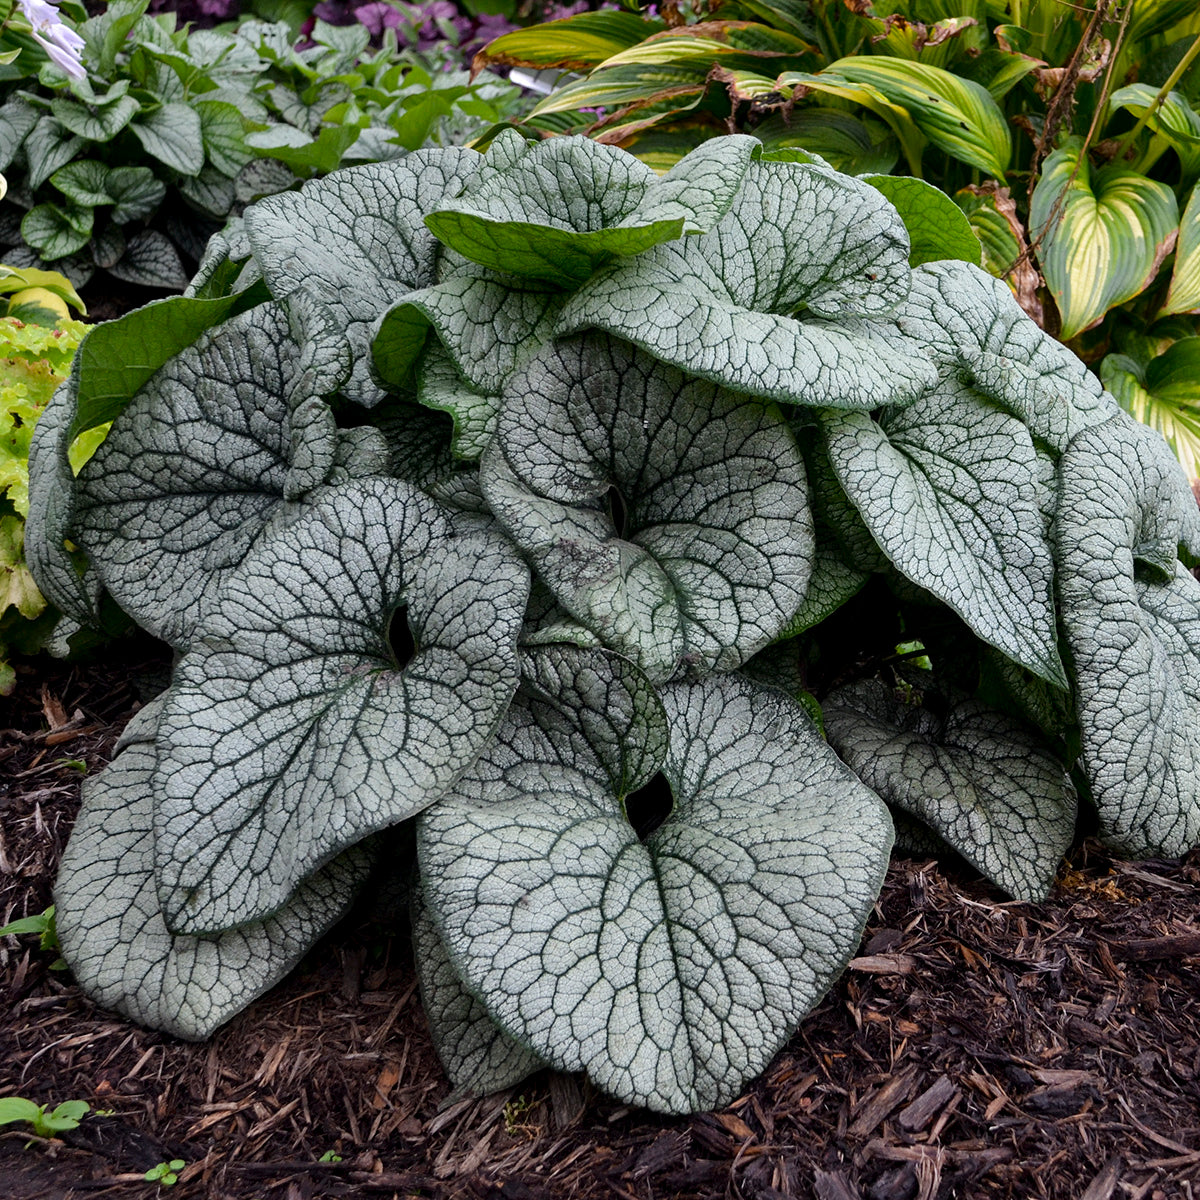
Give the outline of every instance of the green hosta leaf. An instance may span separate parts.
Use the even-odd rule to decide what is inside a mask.
[[[156,702],[139,712],[122,738],[119,757],[98,776],[85,782],[83,804],[62,861],[55,891],[57,928],[63,954],[81,988],[91,999],[144,1025],[190,1040],[203,1039],[283,977],[347,909],[369,873],[372,855],[365,847],[354,848],[305,879],[283,908],[267,919],[207,938],[173,935],[166,928],[154,889],[153,781],[156,763],[154,728],[162,703]]]
[[[964,188],[955,193],[954,200],[964,214],[981,247],[981,266],[995,277],[1000,278],[1006,275],[1021,256],[1023,246],[1013,225],[1000,208],[997,194],[977,188]],[[1010,199],[1007,191],[1002,189],[1001,196],[1006,202]]]
[[[146,153],[160,162],[186,176],[193,176],[199,173],[206,160],[200,116],[190,104],[182,102],[172,102],[150,112],[131,123],[130,129],[137,137]]]
[[[513,31],[491,41],[476,56],[474,66],[503,65],[586,71],[598,66],[612,55],[639,43],[652,34],[665,28],[662,22],[648,19],[636,13],[612,11],[583,12],[567,18]]]
[[[478,533],[454,538],[435,503],[407,484],[378,478],[331,491],[268,542],[228,582],[206,626],[206,638],[179,664],[160,727],[154,838],[159,892],[168,926],[176,931],[209,932],[264,917],[280,907],[309,872],[374,831],[399,823],[437,799],[474,759],[496,728],[519,682],[516,645],[528,593],[528,571],[504,540]],[[402,605],[417,649],[408,664],[399,663],[389,640],[389,623]]]
[[[731,670],[772,639],[799,606],[807,583],[813,546],[803,463],[790,431],[776,409],[691,378],[622,342],[587,334],[550,347],[514,377],[506,391],[495,440],[484,455],[480,477],[489,505],[566,609],[611,647],[632,658],[655,679],[668,679],[679,670]],[[618,492],[625,516],[608,511],[610,488]]]
[[[930,142],[952,156],[1002,180],[1011,160],[1011,138],[1004,116],[990,93],[982,86],[936,66],[877,55],[838,59],[822,73],[874,88],[893,103],[903,107]]]
[[[77,485],[73,537],[88,553],[106,586],[121,607],[152,633],[177,646],[187,645],[208,604],[261,535],[287,516],[288,502],[321,485],[334,469],[337,436],[327,407],[315,401],[290,412],[288,399],[300,373],[300,351],[290,339],[286,315],[272,303],[225,322],[171,360],[140,389],[117,418],[105,442],[81,473]]]
[[[1182,216],[1176,250],[1175,261],[1168,293],[1159,315],[1200,312],[1200,186],[1193,189]]]
[[[876,190],[822,167],[780,162],[753,163],[731,211],[711,233],[653,248],[637,258],[607,266],[568,300],[559,326],[562,333],[595,326],[640,345],[660,359],[729,388],[783,402],[868,408],[912,398],[934,375],[921,355],[875,342],[867,327],[845,333],[834,320],[850,314],[882,315],[905,298],[909,285],[908,239],[898,215]]]
[[[1051,550],[1044,537],[1039,498],[1037,461],[1033,441],[1022,422],[992,406],[959,382],[947,379],[908,408],[884,411],[876,420],[866,413],[825,412],[821,420],[830,459],[844,489],[880,547],[900,572],[953,608],[981,638],[1051,682],[1067,686],[1057,647]]]
[[[450,795],[420,818],[418,840],[426,897],[455,967],[502,1027],[559,1070],[584,1070],[596,1085],[625,1101],[676,1114],[717,1107],[736,1096],[744,1081],[762,1069],[838,975],[855,948],[886,868],[892,830],[885,810],[826,747],[801,708],[782,694],[730,675],[666,687],[661,697],[670,739],[661,770],[672,796],[671,815],[642,842],[633,826],[638,796],[614,787],[602,751],[584,752],[606,726],[619,741],[634,740],[608,714],[623,677],[606,684],[598,670],[595,683],[575,702],[545,713],[518,700],[492,745]],[[565,748],[559,730],[572,712],[593,722]]]
[[[1036,902],[1046,898],[1061,860],[1075,835],[1076,797],[1061,765],[1021,724],[972,700],[963,700],[943,713],[899,699],[894,690],[878,680],[866,680],[831,694],[822,705],[829,742],[862,780],[888,802],[921,819],[982,873],[1017,899]]]
[[[456,1091],[482,1095],[514,1085],[545,1065],[537,1055],[504,1033],[490,1016],[485,1006],[468,992],[452,963],[426,905],[421,888],[415,888],[411,900],[412,939],[422,1003],[437,1053]]]
[[[1160,438],[1123,415],[1078,436],[1060,462],[1060,494],[1056,532],[1062,619],[1073,665],[1084,764],[1100,816],[1101,836],[1119,851],[1134,857],[1183,854],[1200,840],[1200,584],[1176,559],[1179,542],[1200,549],[1200,512],[1179,467]]]
[[[71,99],[57,98],[51,102],[50,109],[53,116],[64,129],[84,139],[100,143],[108,142],[130,123],[140,110],[139,102],[131,96],[122,95],[109,104],[99,105],[87,105]]]
[[[368,405],[378,403],[384,394],[370,379],[367,372],[371,331],[380,316],[408,293],[435,283],[438,243],[423,223],[423,215],[461,187],[483,160],[470,150],[419,151],[400,161],[349,167],[323,180],[307,183],[301,190],[268,197],[246,213],[245,222],[254,255],[274,296],[282,299],[304,288],[315,293],[328,311],[329,326],[343,330],[339,342],[350,349],[353,373],[342,389],[348,396]]]
[[[1146,122],[1148,128],[1164,137],[1178,154],[1185,178],[1192,179],[1200,172],[1200,116],[1194,111],[1185,95],[1177,91],[1171,91]],[[1124,108],[1139,119],[1157,100],[1158,88],[1142,83],[1135,83],[1119,89],[1112,94],[1110,104],[1113,109]]]
[[[21,221],[21,234],[25,241],[48,262],[73,253],[86,245],[91,236],[94,215],[92,208],[73,204],[63,206],[48,203],[39,205],[29,210]]]
[[[184,268],[178,252],[167,238],[156,230],[143,230],[131,237],[121,258],[108,269],[115,278],[145,286],[182,291],[188,281],[188,274]]]
[[[556,138],[534,144],[507,130],[497,141],[506,157],[501,167],[492,166],[491,159],[459,196],[426,217],[426,224],[441,241],[483,266],[572,288],[615,256],[636,255],[661,242],[711,229],[731,206],[758,143],[742,135],[708,141],[683,159],[661,179],[636,159],[618,149],[580,137]]]
[[[786,118],[778,114],[755,126],[754,135],[763,142],[764,152],[791,147],[801,147],[828,162],[835,170],[852,175],[862,175],[873,172],[888,173],[895,165],[898,153],[897,144],[885,125],[877,121],[861,118],[837,109],[815,107],[794,109]]]
[[[705,93],[708,68],[700,64],[680,65],[636,63],[598,69],[587,77],[557,89],[534,107],[529,118],[532,122],[554,113],[574,113],[581,109],[601,108],[614,110],[614,116],[605,123],[606,132],[610,137],[620,132],[622,126],[615,114],[619,112],[628,120],[639,122],[649,119],[661,120],[696,107]]]
[[[1141,422],[1162,434],[1191,480],[1200,479],[1200,338],[1185,338],[1173,344],[1163,353],[1144,365],[1124,355],[1108,355],[1101,364],[1101,376],[1105,385],[1125,410]]]
[[[911,246],[909,260],[911,267],[935,260],[955,259],[981,265],[981,246],[968,221],[956,204],[943,192],[920,179],[888,175],[864,175],[863,180],[881,192],[898,211],[908,232]]]
[[[1093,171],[1085,155],[1081,155],[1082,139],[1073,138],[1047,158],[1033,195],[1029,223],[1032,236],[1041,238],[1039,256],[1046,282],[1057,303],[1062,323],[1061,337],[1068,339],[1098,323],[1110,309],[1146,290],[1174,242],[1179,220],[1178,206],[1172,188],[1116,164]]]
[[[36,189],[59,169],[75,159],[84,145],[84,140],[74,135],[51,116],[46,115],[41,118],[25,142],[28,165],[29,188]]]

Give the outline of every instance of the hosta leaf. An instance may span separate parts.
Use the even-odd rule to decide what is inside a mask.
[[[317,295],[328,309],[330,325],[343,329],[342,339],[352,352],[353,372],[342,391],[368,406],[379,402],[384,392],[370,380],[367,369],[371,331],[380,316],[406,294],[435,282],[438,242],[423,224],[423,216],[449,194],[455,193],[483,160],[472,150],[417,151],[401,161],[355,166],[305,185],[299,192],[282,193],[259,202],[246,213],[245,222],[254,255],[274,296],[282,299],[303,288]]]
[[[636,255],[656,244],[712,228],[731,205],[758,143],[742,135],[707,141],[660,178],[627,152],[580,137],[564,137],[531,144],[511,130],[496,141],[506,156],[502,167],[489,162],[466,186],[461,197],[449,200],[425,219],[437,238],[473,261],[490,268],[570,288],[587,279],[596,268],[616,256]]]
[[[181,291],[188,283],[188,274],[184,268],[178,252],[165,235],[155,230],[142,230],[131,237],[121,258],[108,269],[115,278],[146,286]]]
[[[950,155],[1002,180],[1011,159],[1011,137],[1003,114],[988,90],[978,84],[936,66],[877,55],[838,59],[822,73],[876,89],[890,101],[904,108],[929,141]]]
[[[1178,91],[1172,91],[1158,103],[1158,88],[1144,83],[1134,83],[1118,89],[1111,96],[1110,105],[1113,109],[1124,108],[1140,119],[1148,108],[1153,110],[1147,122],[1148,128],[1166,139],[1179,156],[1184,176],[1192,180],[1200,171],[1200,116],[1193,109],[1186,96]]]
[[[146,113],[129,126],[148,155],[185,176],[197,175],[204,165],[205,155],[200,117],[190,104],[183,102],[172,102]]]
[[[957,611],[977,635],[1049,681],[1067,685],[1057,648],[1052,555],[1044,536],[1039,504],[1037,459],[1032,439],[1022,422],[987,403],[962,384],[949,379],[929,391],[911,407],[885,411],[876,419],[866,413],[826,412],[821,416],[829,457],[843,487],[875,539],[899,571]]]
[[[804,468],[792,434],[775,409],[680,373],[622,342],[587,334],[550,347],[514,377],[506,391],[496,438],[484,455],[480,478],[489,504],[565,608],[613,649],[628,655],[655,679],[669,679],[678,669],[731,670],[774,637],[801,602],[810,569],[812,545]],[[625,513],[608,510],[611,488]]]
[[[190,1040],[203,1039],[286,975],[319,938],[345,912],[370,871],[371,853],[364,847],[353,848],[303,881],[286,906],[269,918],[209,937],[174,936],[166,928],[155,892],[152,807],[155,764],[154,721],[161,706],[157,702],[140,712],[122,739],[119,757],[99,775],[85,782],[83,804],[61,864],[55,892],[56,926],[63,953],[81,989],[93,1000],[142,1024]]]
[[[468,992],[452,963],[426,905],[421,888],[415,888],[411,900],[411,912],[413,947],[423,1007],[438,1056],[456,1091],[482,1095],[514,1085],[545,1065],[538,1056],[502,1031],[489,1014],[485,1006]]]
[[[531,110],[530,119],[535,120],[551,114],[597,108],[613,110],[636,120],[651,115],[662,119],[696,107],[706,90],[707,67],[701,64],[669,65],[650,63],[636,63],[598,69],[586,77],[556,89]],[[621,130],[617,121],[610,119],[603,126],[613,137]]]
[[[1200,187],[1196,187],[1191,193],[1181,219],[1174,266],[1167,296],[1160,313],[1165,315],[1200,311]]]
[[[1131,358],[1117,354],[1106,356],[1101,365],[1101,379],[1123,408],[1142,423],[1159,432],[1171,447],[1188,477],[1193,480],[1200,478],[1200,338],[1186,338],[1174,343],[1144,366]]]
[[[640,42],[651,34],[664,28],[662,23],[634,13],[614,11],[582,12],[567,18],[509,32],[489,42],[475,57],[473,68],[494,64],[585,71],[597,66],[613,54]]]
[[[869,332],[844,333],[833,319],[852,314],[881,315],[904,299],[909,286],[908,239],[898,215],[875,189],[821,167],[781,162],[753,162],[732,210],[711,233],[652,248],[638,258],[604,268],[568,300],[560,325],[562,333],[595,326],[642,346],[660,359],[724,386],[782,402],[873,408],[886,401],[910,399],[934,376],[922,356],[874,343]]]
[[[599,761],[574,743],[565,757],[541,725],[546,718],[518,701],[494,742],[454,791],[419,819],[418,840],[426,897],[456,968],[504,1029],[559,1070],[584,1070],[595,1084],[626,1102],[676,1114],[722,1106],[769,1061],[831,984],[853,952],[886,868],[892,830],[884,806],[835,759],[797,703],[733,675],[664,688],[662,702],[671,740],[661,769],[673,801],[667,820],[639,841],[637,797],[614,789]],[[597,687],[587,711],[600,726],[615,686]]]
[[[140,110],[140,103],[133,97],[124,95],[117,98],[110,104],[98,105],[87,105],[69,98],[56,98],[51,102],[50,109],[52,116],[69,132],[87,140],[100,143],[108,142],[130,123]]]
[[[528,592],[528,571],[504,540],[479,533],[455,538],[434,502],[403,482],[375,479],[332,490],[258,550],[228,582],[206,625],[206,637],[180,662],[160,726],[154,840],[160,900],[170,929],[202,933],[262,918],[277,910],[310,872],[362,838],[419,812],[449,787],[490,739],[518,684],[517,643]],[[416,649],[410,662],[400,662],[388,634],[395,614],[402,606]]]
[[[290,339],[286,316],[278,305],[270,303],[223,323],[171,360],[134,395],[78,481],[73,536],[89,552],[108,590],[127,612],[157,636],[176,645],[187,645],[208,603],[261,534],[288,513],[286,501],[322,484],[333,468],[337,438],[327,409],[315,402],[291,413],[288,398],[299,374],[300,351]],[[313,437],[324,447],[315,452]]]
[[[866,680],[831,694],[823,703],[825,729],[831,745],[864,782],[889,803],[921,819],[986,876],[1017,899],[1035,902],[1045,899],[1075,829],[1076,797],[1060,762],[1019,723],[972,700],[964,700],[941,711],[901,700],[893,689],[878,680]]]
[[[935,260],[956,259],[979,265],[981,261],[981,245],[962,211],[945,193],[920,179],[889,175],[863,175],[863,180],[881,192],[898,211],[908,232],[911,246],[909,260],[911,267]]]
[[[762,141],[765,152],[788,147],[800,147],[819,156],[836,170],[851,175],[862,175],[874,172],[888,173],[895,165],[898,153],[896,141],[882,123],[832,108],[796,108],[788,116],[774,115],[755,127],[753,134]]]
[[[1082,138],[1072,138],[1047,158],[1032,198],[1029,222],[1031,234],[1040,239],[1039,257],[1046,282],[1058,306],[1062,322],[1061,337],[1068,339],[1098,323],[1109,309],[1145,291],[1174,242],[1179,222],[1178,204],[1170,187],[1117,164],[1093,170],[1082,150]]]
[[[21,234],[25,241],[48,262],[73,253],[87,244],[91,237],[94,215],[92,208],[73,204],[62,206],[46,202],[30,209],[21,221]]]
[[[1200,545],[1200,512],[1180,468],[1161,439],[1124,415],[1079,435],[1060,462],[1060,497],[1056,527],[1058,574],[1062,619],[1073,665],[1084,764],[1100,816],[1102,838],[1121,852],[1131,856],[1180,855],[1200,841],[1200,584],[1176,559],[1176,546],[1185,541],[1194,553]]]

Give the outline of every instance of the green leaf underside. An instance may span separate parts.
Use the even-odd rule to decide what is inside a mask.
[[[783,402],[867,408],[913,397],[933,377],[923,356],[875,341],[866,322],[860,331],[846,333],[835,320],[846,314],[881,315],[905,298],[909,284],[908,237],[898,216],[875,189],[820,167],[793,163],[753,162],[732,209],[711,233],[659,246],[632,260],[605,267],[568,300],[558,329],[563,333],[594,326],[638,344],[660,359],[729,388]],[[800,309],[825,321],[794,316]]]
[[[982,638],[1047,680],[1065,687],[1066,678],[1057,649],[1053,561],[1040,512],[1037,457],[1031,437],[1021,421],[985,401],[957,381],[947,380],[907,408],[884,411],[877,420],[864,413],[824,411],[821,422],[831,463],[841,483],[878,545],[902,574],[949,605]]]
[[[206,639],[180,662],[159,733],[155,843],[159,893],[168,925],[176,931],[204,932],[267,916],[279,908],[307,874],[365,836],[414,815],[448,788],[488,740],[517,686],[516,646],[528,590],[528,570],[501,540],[477,535],[454,537],[436,505],[408,484],[376,478],[332,490],[266,544],[228,582],[206,626]],[[387,636],[392,613],[404,603],[417,652],[407,665],[397,662]]]
[[[423,1007],[438,1056],[456,1092],[483,1095],[513,1086],[545,1065],[538,1056],[502,1031],[482,1004],[468,992],[451,961],[424,900],[423,892],[418,886],[411,896],[412,939]]]
[[[1039,256],[1044,276],[1058,307],[1062,320],[1061,338],[1068,339],[1098,323],[1109,309],[1142,293],[1153,280],[1166,253],[1171,249],[1179,223],[1178,205],[1171,187],[1116,165],[1093,171],[1085,155],[1081,155],[1082,139],[1074,138],[1047,158],[1032,199],[1029,223],[1032,235],[1041,237]]]
[[[1063,625],[1073,661],[1084,764],[1100,816],[1102,838],[1130,857],[1183,854],[1200,840],[1200,585],[1175,558],[1180,542],[1200,546],[1200,515],[1181,471],[1160,439],[1123,415],[1078,437],[1060,463],[1060,497],[1056,533]]]
[[[172,936],[164,923],[155,892],[153,865],[152,779],[155,769],[154,722],[161,706],[157,702],[140,712],[122,739],[123,752],[101,774],[85,782],[83,804],[62,861],[55,892],[57,928],[62,950],[80,987],[93,1000],[142,1024],[190,1040],[202,1040],[283,977],[347,909],[370,871],[371,852],[357,846],[301,882],[285,907],[270,918],[210,937]]]
[[[866,680],[829,695],[822,706],[829,743],[865,783],[888,802],[922,820],[981,872],[1017,899],[1033,902],[1044,900],[1075,830],[1076,797],[1061,765],[1021,724],[970,699],[956,705],[943,717],[927,708],[899,700],[894,690],[878,680]]]
[[[562,604],[611,648],[628,655],[658,681],[681,670],[731,670],[775,636],[802,601],[811,565],[812,536],[803,463],[790,431],[777,410],[702,381],[691,379],[626,344],[597,335],[583,335],[549,347],[514,378],[506,392],[496,438],[481,460],[481,480],[489,505]],[[610,487],[616,487],[627,511],[627,526],[620,537],[606,506]]]
[[[920,179],[883,174],[862,176],[863,180],[881,192],[898,211],[908,232],[911,245],[909,263],[914,267],[926,262],[948,259],[957,259],[979,266],[981,262],[981,245],[963,212],[945,193]]]
[[[1035,437],[1060,454],[1079,431],[1111,418],[1116,408],[1095,377],[1072,352],[1042,330],[1022,311],[1006,284],[967,264],[950,261],[923,265],[913,271],[912,291],[893,319],[902,334],[924,346],[942,368],[957,372],[971,388],[1019,417]]]
[[[377,404],[383,394],[368,374],[371,333],[380,316],[406,294],[435,282],[438,243],[422,222],[423,215],[460,187],[484,160],[471,150],[436,150],[414,152],[402,160],[349,167],[323,179],[308,183],[300,190],[267,197],[248,210],[244,219],[254,255],[274,296],[281,299],[303,289],[315,294],[329,310],[329,324],[342,331],[341,342],[348,344],[354,365],[342,392],[364,404]]]
[[[597,1086],[625,1101],[676,1114],[722,1106],[771,1059],[805,1013],[815,1005],[852,954],[886,868],[892,833],[885,809],[827,749],[801,708],[786,697],[731,675],[661,691],[671,741],[662,768],[675,800],[670,817],[640,843],[600,765],[576,751],[566,758],[522,705],[516,705],[493,745],[453,793],[420,818],[418,840],[427,897],[455,967],[505,1030],[560,1070],[584,1070]]]
[[[286,313],[272,302],[219,325],[166,364],[133,398],[77,481],[73,535],[96,563],[101,579],[118,603],[147,629],[175,646],[186,646],[228,573],[237,566],[263,533],[291,514],[285,501],[323,483],[334,463],[337,435],[327,408],[315,403],[290,412],[289,395],[298,374],[299,348],[291,341]],[[304,458],[292,456],[303,444]]]
[[[476,263],[520,276],[528,276],[569,288],[582,282],[611,257],[636,255],[661,242],[709,229],[722,217],[734,199],[758,142],[743,135],[711,140],[687,156],[661,179],[638,160],[618,149],[580,137],[562,137],[532,144],[513,131],[507,131],[492,145],[504,156],[499,167],[492,165],[493,154],[461,195],[427,217],[425,222],[439,239]]]
[[[478,460],[495,432],[502,395],[477,391],[462,377],[453,359],[439,344],[428,348],[422,359],[418,377],[418,401],[427,408],[448,413],[453,419],[452,451],[456,457],[470,461]]]

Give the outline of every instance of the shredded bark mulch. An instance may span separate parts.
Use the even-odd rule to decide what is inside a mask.
[[[839,983],[761,1078],[723,1112],[673,1120],[625,1108],[573,1078],[544,1073],[500,1096],[454,1100],[435,1057],[420,1008],[407,936],[386,923],[379,905],[353,913],[285,982],[202,1045],[139,1029],[92,1006],[33,936],[0,938],[0,1092],[46,1103],[86,1099],[94,1112],[59,1140],[33,1140],[24,1126],[0,1127],[0,1199],[150,1198],[168,1190],[142,1179],[148,1168],[176,1158],[187,1162],[170,1194],[182,1200],[306,1200],[330,1197],[456,1198],[489,1200],[729,1198],[733,1200],[931,1200],[950,1197],[1052,1197],[1067,1200],[1200,1200],[1200,853],[1181,861],[1117,862],[1088,841],[1064,868],[1050,901],[1039,907],[1010,902],[962,865],[896,859],[859,953]],[[43,911],[76,809],[81,779],[107,762],[119,731],[146,694],[138,681],[165,671],[165,662],[127,650],[123,665],[30,664],[0,711],[0,923]]]

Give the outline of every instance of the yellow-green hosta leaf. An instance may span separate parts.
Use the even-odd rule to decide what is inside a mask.
[[[1166,300],[1159,316],[1200,311],[1200,187],[1196,187],[1191,194],[1181,219],[1173,272]]]
[[[812,107],[795,109],[789,114],[775,114],[755,127],[754,133],[763,143],[765,152],[787,148],[797,147],[819,156],[837,171],[852,175],[862,175],[873,172],[886,175],[894,167],[898,156],[898,142],[885,125],[871,118],[864,118],[833,108]]]
[[[955,193],[954,200],[964,214],[981,247],[980,265],[995,277],[1002,278],[1020,256],[1022,248],[1011,223],[1000,210],[994,195],[965,188]]]
[[[934,66],[881,56],[851,57],[836,60],[821,75],[841,78],[852,83],[871,86],[896,105],[903,107],[924,135],[947,154],[1002,179],[1009,166],[1012,149],[1008,126],[998,105],[985,87]]]
[[[495,39],[476,55],[472,66],[500,65],[585,71],[594,68],[612,56],[635,45],[665,28],[664,23],[627,12],[600,11],[581,13],[565,19],[514,30]]]
[[[552,114],[592,108],[623,109],[630,106],[636,111],[654,103],[665,112],[687,110],[694,107],[705,91],[707,67],[702,64],[668,65],[639,63],[598,69],[586,78],[569,84],[539,102],[529,114],[532,119]]]
[[[1030,233],[1040,240],[1039,259],[1049,288],[1060,310],[1062,338],[1068,339],[1098,323],[1111,308],[1141,293],[1151,282],[1174,241],[1179,221],[1178,203],[1170,187],[1115,164],[1094,171],[1082,151],[1082,139],[1074,137],[1047,158],[1031,202]]]
[[[1178,155],[1185,176],[1191,177],[1200,172],[1200,116],[1192,108],[1185,95],[1173,89],[1147,120],[1147,127],[1167,140]],[[1132,84],[1115,91],[1110,102],[1113,108],[1124,108],[1140,119],[1156,100],[1158,89],[1147,84]]]
[[[927,262],[952,259],[969,262],[977,266],[981,264],[981,246],[967,219],[959,208],[944,192],[922,180],[912,177],[885,175],[863,175],[862,179],[884,195],[901,216],[909,235],[911,245],[909,259],[910,266],[917,266]]]
[[[784,32],[751,22],[721,21],[682,26],[656,34],[608,59],[605,67],[636,63],[673,64],[702,63],[707,71],[715,65],[733,69],[768,72],[805,65],[798,61],[811,55],[813,48],[809,43]]]
[[[1123,408],[1140,421],[1161,433],[1172,449],[1191,481],[1200,478],[1200,338],[1186,338],[1175,343],[1144,366],[1129,356],[1117,354],[1107,356],[1101,366],[1101,376],[1107,389],[1115,396]]]

